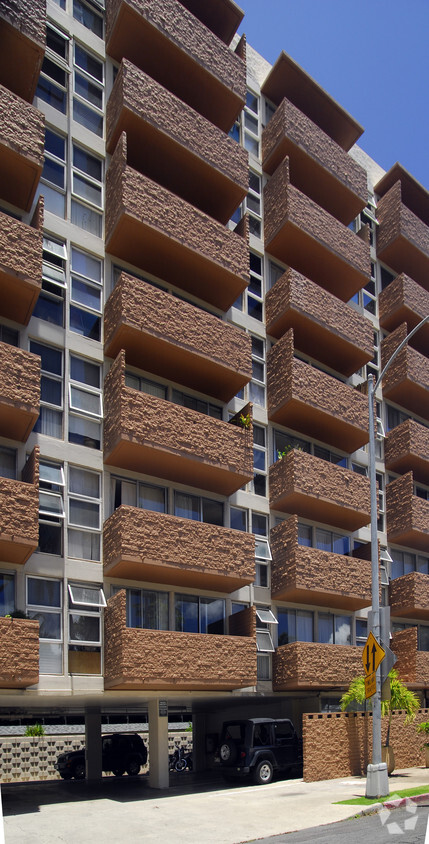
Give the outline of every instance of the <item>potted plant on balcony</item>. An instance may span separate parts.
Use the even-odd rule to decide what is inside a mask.
[[[394,710],[401,710],[405,712],[405,724],[409,724],[415,717],[417,711],[420,707],[420,702],[415,693],[409,690],[403,682],[399,679],[397,671],[394,669],[389,672],[391,699],[381,701],[381,708],[382,716],[388,716],[388,724],[385,743],[382,749],[382,760],[387,763],[388,773],[392,773],[395,767],[394,751],[390,744],[390,729]],[[364,677],[358,677],[353,679],[348,690],[341,697],[340,704],[342,711],[354,704],[362,705],[365,701],[365,690]]]
[[[422,746],[425,750],[425,766],[429,769],[429,721],[419,723],[416,728],[417,732],[425,734],[425,740]]]

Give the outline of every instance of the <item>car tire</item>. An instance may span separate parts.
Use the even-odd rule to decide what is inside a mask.
[[[221,745],[219,752],[220,758],[222,763],[227,764],[232,764],[236,761],[237,755],[237,748],[233,741],[228,740]]]
[[[262,785],[267,784],[271,782],[273,778],[273,765],[269,760],[265,759],[260,761],[257,765],[253,773],[253,779],[254,783],[258,785]]]
[[[73,775],[72,772],[68,771],[67,771],[60,774],[61,778],[65,780],[71,780]]]
[[[76,780],[81,780],[85,779],[86,774],[85,763],[84,761],[80,762],[76,762],[73,768],[73,775]]]
[[[126,767],[127,774],[130,776],[135,776],[139,774],[141,766],[140,760],[136,757],[132,757],[132,758],[128,760]]]
[[[115,768],[111,770],[115,777],[122,777],[125,772],[125,768],[121,767],[115,767]]]

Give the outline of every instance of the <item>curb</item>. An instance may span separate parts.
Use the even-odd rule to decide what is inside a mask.
[[[418,804],[429,800],[429,793],[425,793],[423,794],[400,798],[393,800],[387,800],[383,802],[376,802],[367,806],[352,817],[359,817],[375,813],[378,813],[384,809],[393,809],[406,806],[410,802]]]

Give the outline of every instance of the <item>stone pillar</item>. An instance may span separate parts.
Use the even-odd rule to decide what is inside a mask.
[[[85,711],[85,731],[86,763],[86,776],[88,780],[97,780],[102,778],[102,750],[101,727],[101,713],[99,709],[93,709]]]
[[[168,714],[159,714],[164,711],[163,702],[156,699],[149,701],[148,706],[149,738],[149,787],[163,789],[169,787],[169,765],[168,742]]]

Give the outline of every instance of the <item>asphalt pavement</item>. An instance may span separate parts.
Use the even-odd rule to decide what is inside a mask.
[[[215,773],[210,775],[178,774],[171,777],[171,787],[166,790],[150,790],[146,777],[105,778],[96,784],[78,781],[11,784],[1,786],[6,844],[107,844],[121,844],[125,840],[130,844],[172,844],[241,844],[344,820],[358,813],[361,807],[349,805],[336,805],[336,801],[365,795],[366,777],[351,777],[304,784],[302,779],[277,780],[266,786],[225,784]],[[413,768],[395,772],[389,779],[391,796],[398,790],[415,786],[429,786],[429,768]]]

